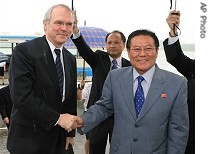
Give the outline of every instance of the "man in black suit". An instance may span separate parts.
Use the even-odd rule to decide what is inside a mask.
[[[75,127],[71,117],[77,114],[77,78],[76,69],[77,69],[75,57],[63,46],[72,33],[73,29],[73,22],[72,12],[68,6],[62,4],[58,4],[51,7],[46,13],[44,17],[43,24],[45,35],[30,41],[18,44],[13,51],[9,72],[10,90],[13,103],[13,107],[11,115],[11,120],[8,138],[7,147],[10,153],[21,154],[64,154],[69,145],[73,143],[73,138],[76,132],[71,129]],[[61,76],[57,76],[56,63],[59,58],[55,52],[55,49],[60,50],[60,60],[58,60],[61,67],[60,70]],[[59,78],[63,81],[60,85]]]
[[[164,41],[163,43],[166,56],[168,62],[176,68],[181,74],[187,78],[188,82],[188,103],[189,121],[190,127],[189,132],[189,136],[185,154],[195,154],[195,59],[192,59],[186,56],[183,52],[178,38],[176,34],[177,32],[177,28],[173,29],[174,28],[174,24],[176,24],[176,26],[179,26],[180,20],[180,12],[172,11],[171,11],[166,21],[170,27],[169,38]],[[177,13],[177,16],[176,14],[172,13]]]
[[[12,103],[9,87],[9,85],[6,86],[0,89],[0,111],[2,118],[2,119],[6,125],[9,130],[10,117],[13,103]]]
[[[124,58],[120,57],[125,47],[126,38],[122,32],[116,30],[110,33],[108,33],[105,39],[107,52],[102,51],[98,50],[94,52],[86,43],[77,26],[77,22],[76,11],[75,13],[75,22],[72,39],[78,50],[80,55],[82,56],[85,61],[89,64],[92,69],[93,73],[92,84],[91,90],[87,107],[88,108],[96,102],[101,97],[103,85],[107,76],[109,72],[113,67],[112,60],[116,60],[118,65],[114,68],[119,68],[129,66],[131,65],[129,61]],[[99,125],[89,132],[89,141],[90,145],[89,150],[90,150],[90,154],[105,154],[105,152],[108,136],[109,134],[109,142],[111,139],[112,132],[113,130],[114,116],[111,116],[111,117],[107,119]]]

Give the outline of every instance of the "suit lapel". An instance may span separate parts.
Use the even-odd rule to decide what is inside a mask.
[[[125,67],[130,66],[129,62],[124,58],[122,56],[122,67]]]
[[[42,60],[44,65],[43,65],[48,73],[50,78],[54,84],[52,84],[56,86],[55,87],[56,91],[60,94],[59,85],[57,77],[56,69],[53,57],[49,46],[44,36],[42,40],[41,38],[40,45],[41,47],[42,45],[42,51],[41,55],[42,53],[41,58]]]
[[[105,68],[104,69],[106,74],[108,74],[110,70],[111,64],[109,57],[107,53],[105,53],[103,57],[105,58],[103,58],[104,60],[104,66]]]
[[[65,72],[64,70],[65,74],[65,95],[66,97],[70,90],[71,85],[70,87],[70,81],[72,80],[68,80],[72,78],[71,75],[70,71],[71,72],[72,72],[71,69],[73,68],[69,67],[73,65],[71,63],[70,65],[70,60],[68,60],[68,52],[65,51],[65,49],[63,49],[63,54],[64,68]]]
[[[122,77],[123,82],[119,83],[121,84],[122,96],[123,97],[124,97],[126,104],[130,112],[134,119],[136,119],[136,114],[134,103],[133,85],[133,75],[132,71],[133,73],[132,68],[134,67],[131,67],[127,70],[129,71],[124,72],[124,75]]]

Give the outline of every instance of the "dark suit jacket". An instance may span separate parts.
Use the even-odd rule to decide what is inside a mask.
[[[76,91],[77,87],[76,62],[75,58],[67,49],[63,48],[63,55],[65,74],[65,101],[62,102],[54,60],[49,46],[45,37],[45,36],[33,40],[19,44],[14,49],[10,65],[10,88],[12,100],[14,104],[12,112],[10,130],[8,136],[8,141],[7,146],[10,152],[21,153],[15,149],[19,146],[26,150],[30,150],[25,147],[31,148],[31,152],[39,152],[47,154],[62,153],[60,149],[64,150],[65,141],[67,136],[75,137],[75,130],[68,134],[64,129],[57,125],[55,127],[61,113],[68,113],[73,115],[77,115],[77,108]],[[43,149],[40,151],[36,151],[41,148]]]
[[[13,104],[11,98],[8,84],[7,86],[4,87],[0,89],[0,111],[2,118],[3,119],[7,117],[10,118],[12,107]]]
[[[89,100],[87,107],[88,108],[92,105],[98,100],[99,100],[102,94],[102,91],[103,85],[108,74],[110,70],[111,65],[111,61],[110,60],[107,52],[102,51],[98,50],[94,52],[89,47],[86,43],[82,35],[80,37],[76,39],[72,39],[72,40],[76,46],[79,52],[79,53],[85,61],[89,64],[92,69],[93,73],[92,84]],[[124,58],[122,58],[122,67],[130,66],[131,65],[129,61]]]
[[[189,118],[190,126],[189,137],[189,141],[195,141],[195,59],[191,59],[185,55],[184,54],[181,48],[181,46],[179,40],[174,43],[175,44],[169,45],[168,44],[168,39],[166,39],[163,43],[166,56],[168,62],[176,68],[181,74],[187,78],[188,82],[188,106]]]

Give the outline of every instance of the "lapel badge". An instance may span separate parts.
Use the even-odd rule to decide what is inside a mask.
[[[166,93],[162,93],[161,96],[163,98],[167,98],[167,94]]]

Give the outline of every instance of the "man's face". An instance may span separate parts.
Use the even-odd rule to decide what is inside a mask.
[[[48,39],[55,45],[55,47],[59,48],[63,44],[66,42],[72,33],[73,29],[73,18],[71,12],[65,8],[61,7],[55,7],[52,12],[50,21],[45,21],[44,24],[45,34]]]
[[[110,56],[115,59],[121,56],[122,51],[124,50],[125,46],[124,42],[123,42],[120,34],[118,33],[113,33],[109,35],[107,39],[106,45],[107,51]]]
[[[139,36],[133,37],[131,40],[130,48],[128,51],[128,55],[130,59],[130,61],[132,65],[138,72],[138,73],[143,74],[149,70],[155,63],[158,55],[158,50],[155,46],[155,44],[154,40],[151,36],[145,35],[141,35]]]

